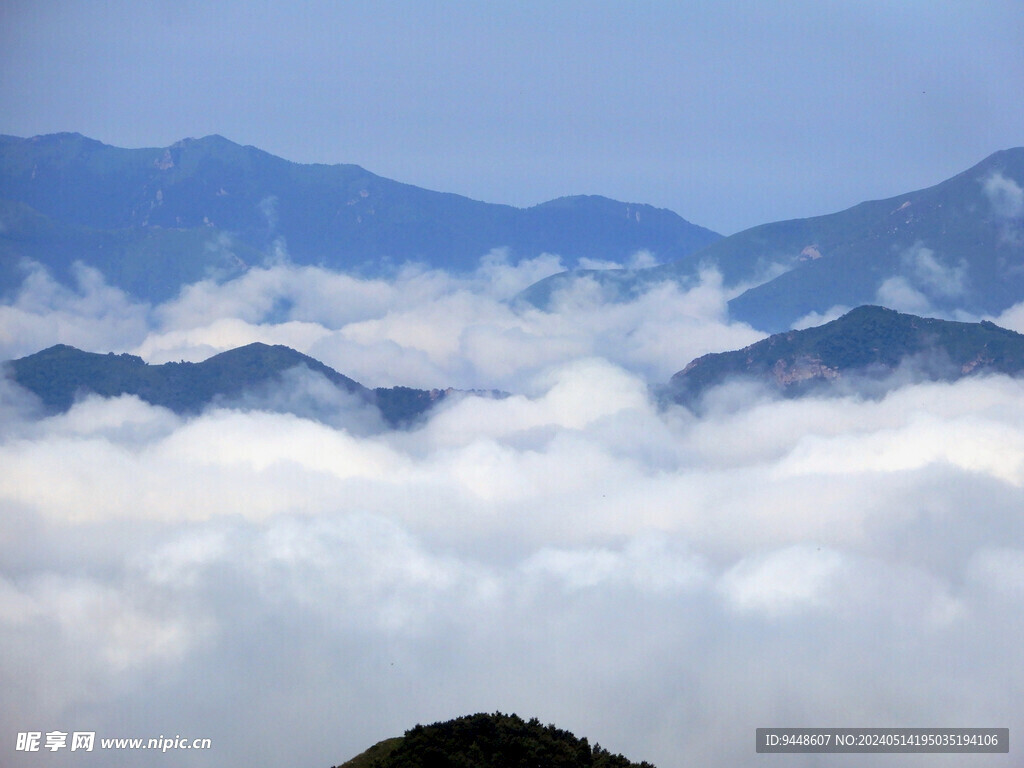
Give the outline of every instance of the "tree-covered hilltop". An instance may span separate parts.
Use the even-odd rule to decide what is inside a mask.
[[[915,378],[931,380],[954,380],[964,376],[985,373],[1019,374],[1024,368],[1024,336],[989,322],[967,323],[920,317],[876,306],[862,306],[822,326],[776,334],[740,350],[705,355],[693,361],[671,378],[667,395],[676,402],[686,404],[696,401],[705,391],[731,378],[754,379],[787,396],[797,395],[842,381],[852,375],[882,380],[902,366],[911,366]]]
[[[542,725],[537,718],[526,721],[514,714],[497,713],[491,714],[479,713],[429,725],[418,725],[406,732],[404,736],[385,740],[336,768],[655,768],[648,762],[635,763],[620,754],[613,754],[595,743],[592,747],[586,738],[578,738],[571,733],[551,725]]]
[[[338,399],[332,395],[339,392],[351,397],[351,402],[377,408],[386,424],[392,427],[408,426],[440,401],[458,392],[454,390],[422,390],[399,386],[371,390],[317,360],[285,346],[255,343],[218,354],[202,362],[173,362],[157,365],[147,364],[142,358],[128,354],[101,354],[82,351],[66,345],[58,345],[5,364],[6,374],[21,386],[35,394],[50,413],[67,411],[81,395],[92,393],[106,398],[132,394],[154,405],[163,406],[181,415],[196,414],[213,403],[238,403],[313,416]],[[324,406],[317,408],[313,402],[303,402],[303,394],[295,392],[297,380],[287,376],[294,371],[308,372],[325,384],[327,389],[307,394],[306,400],[320,400]],[[466,394],[502,396],[495,392],[474,392]]]

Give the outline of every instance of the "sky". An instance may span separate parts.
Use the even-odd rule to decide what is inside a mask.
[[[567,194],[594,194],[670,208],[688,220],[726,234],[765,222],[821,214],[938,183],[998,150],[1024,144],[1024,22],[1017,2],[776,2],[336,3],[114,1],[101,3],[6,0],[0,8],[0,132],[21,137],[70,130],[120,147],[156,147],[215,133],[297,162],[355,163],[388,178],[491,202],[528,206]]]
[[[765,335],[728,317],[727,303],[739,290],[708,268],[687,288],[669,282],[610,306],[587,277],[569,284],[543,309],[510,301],[525,287],[564,268],[556,254],[510,262],[497,250],[466,274],[407,264],[384,279],[275,260],[229,280],[200,280],[163,303],[140,302],[81,265],[71,285],[28,263],[24,283],[0,303],[0,361],[58,344],[136,354],[153,363],[198,359],[254,341],[290,345],[366,385],[503,389],[509,398],[452,397],[415,428],[395,431],[306,371],[293,371],[280,386],[185,418],[132,397],[81,397],[66,414],[46,414],[31,394],[0,376],[0,761],[6,766],[332,766],[417,724],[495,710],[537,718],[658,768],[764,766],[752,743],[757,726],[970,726],[1024,728],[1024,519],[1024,383],[998,375],[935,384],[904,368],[885,397],[858,392],[855,381],[834,396],[783,400],[749,382],[725,382],[694,411],[658,403],[657,387],[699,354],[744,347]],[[71,129],[118,146],[158,146],[214,132],[300,162],[354,162],[394,179],[521,206],[584,191],[663,205],[723,233],[771,219],[819,213],[940,181],[1000,148],[1021,144],[1022,17],[1012,4],[859,3],[717,4],[302,4],[300,11],[266,4],[5,2],[0,8],[0,131],[20,136]],[[211,739],[209,751],[16,751],[18,733],[80,731],[104,737]],[[926,285],[949,290],[959,279],[923,246],[907,256],[920,283],[884,281],[878,300],[926,313]],[[872,766],[961,766],[959,755],[871,755]],[[1022,219],[1020,179],[985,181],[1014,223]],[[1024,333],[1024,301],[990,320]],[[1010,766],[1014,754],[976,757],[973,766]],[[865,755],[837,755],[828,766],[865,766]],[[815,755],[784,760],[797,768],[822,765]]]

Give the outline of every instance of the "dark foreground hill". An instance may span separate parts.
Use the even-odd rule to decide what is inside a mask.
[[[385,422],[392,427],[406,425],[452,394],[454,390],[421,390],[404,387],[380,388],[371,390],[314,359],[285,346],[255,343],[213,356],[200,363],[185,362],[150,365],[135,355],[88,353],[66,345],[56,345],[35,354],[6,363],[8,375],[21,386],[36,394],[50,413],[68,410],[77,398],[90,392],[107,398],[133,394],[154,405],[166,407],[179,414],[196,414],[211,404],[237,405],[292,412],[328,420],[340,410],[354,410],[361,406],[378,411]]]
[[[951,381],[969,375],[984,373],[1018,374],[1024,370],[1024,336],[988,322],[966,323],[919,317],[876,306],[862,306],[833,321],[814,328],[777,334],[740,350],[701,356],[672,377],[668,387],[668,398],[682,404],[693,404],[709,389],[735,377],[757,381],[786,396],[822,391],[851,381],[877,392],[894,383],[893,375],[902,371],[907,378]]]
[[[286,253],[293,263],[375,275],[408,261],[459,271],[472,269],[491,249],[507,248],[513,260],[546,252],[560,254],[572,266],[581,256],[622,262],[639,249],[651,250],[661,261],[679,258],[721,237],[669,211],[595,196],[571,196],[524,209],[476,201],[459,195],[432,191],[383,178],[355,165],[296,164],[219,136],[183,140],[167,148],[121,149],[70,132],[31,138],[0,137],[0,294],[13,290],[24,277],[19,265],[25,259],[37,260],[63,281],[72,280],[71,266],[76,260],[99,269],[111,283],[144,300],[159,301],[174,296],[182,285],[209,277],[229,277]]]
[[[621,755],[615,754],[552,725],[543,726],[536,718],[526,721],[515,715],[497,713],[472,715],[430,725],[418,725],[401,736],[381,742],[336,768],[654,768],[650,763],[633,763]]]
[[[1024,147],[994,153],[975,166],[932,187],[858,205],[830,215],[764,224],[722,239],[676,261],[648,269],[561,273],[536,284],[523,293],[524,299],[541,306],[576,277],[585,276],[601,284],[608,299],[627,299],[653,285],[670,279],[684,286],[692,284],[702,266],[713,265],[721,272],[726,286],[755,285],[729,301],[730,316],[767,332],[783,331],[811,312],[824,314],[834,307],[876,304],[926,305],[947,315],[959,310],[977,314],[997,314],[1024,299]]]

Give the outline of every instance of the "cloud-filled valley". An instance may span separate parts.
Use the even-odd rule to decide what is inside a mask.
[[[33,352],[57,340],[88,350],[130,351],[152,362],[204,359],[214,353],[255,341],[284,344],[317,358],[368,386],[392,386],[492,388],[520,391],[533,376],[566,360],[597,355],[656,380],[665,379],[694,357],[712,350],[743,346],[764,336],[744,325],[727,323],[725,301],[730,296],[715,272],[706,272],[698,286],[684,292],[668,282],[628,303],[607,304],[597,286],[583,279],[558,295],[556,311],[548,312],[512,302],[520,291],[543,277],[563,270],[558,256],[543,255],[511,265],[500,250],[484,256],[476,272],[458,275],[411,264],[397,270],[393,279],[356,277],[319,268],[280,264],[254,269],[227,283],[211,280],[186,286],[175,300],[151,307],[107,285],[94,269],[78,267],[76,289],[61,285],[39,267],[26,267],[30,274],[12,302],[0,307],[0,352],[5,360]]]
[[[315,378],[185,418],[132,397],[84,397],[65,414],[43,416],[29,394],[6,381],[0,391],[0,500],[7,522],[0,534],[0,713],[20,729],[96,730],[98,734],[210,737],[212,751],[174,754],[180,764],[332,765],[409,726],[478,711],[516,711],[592,737],[608,748],[660,765],[753,765],[753,730],[762,725],[978,725],[1020,728],[1022,602],[1024,598],[1024,384],[1005,375],[900,386],[883,397],[779,398],[748,383],[730,382],[709,394],[699,413],[658,403],[652,389],[699,355],[751,345],[765,334],[728,319],[727,301],[736,294],[711,270],[689,291],[667,282],[626,303],[605,304],[595,284],[580,280],[556,296],[548,312],[513,301],[521,289],[562,268],[554,255],[512,264],[494,251],[469,275],[407,265],[388,278],[364,278],[281,262],[228,281],[194,283],[164,305],[138,303],[83,267],[77,289],[62,288],[38,267],[0,311],[0,358],[16,358],[60,341],[93,351],[132,352],[151,362],[195,360],[254,341],[292,346],[368,386],[491,388],[512,393],[504,399],[453,398],[411,430],[384,430],[351,402],[316,400],[346,416],[324,423],[286,412],[297,390],[316,401]],[[137,764],[131,753],[65,754],[53,764]],[[957,765],[954,756],[919,755],[876,764]],[[914,262],[926,279],[949,278],[922,250]],[[829,764],[861,765],[864,756],[847,755]]]
[[[513,756],[474,740],[451,765],[564,768],[620,768],[599,745],[641,768],[1012,766],[1022,762],[1024,660],[1024,32],[1018,3],[553,3],[543,4],[311,3],[9,2],[0,28],[0,527],[0,768],[338,768],[373,745],[403,746],[347,768],[406,768],[452,747],[450,720],[474,737],[492,725]],[[758,728],[1009,728],[1010,754],[757,754]],[[209,749],[108,749],[116,739],[210,740]],[[466,716],[499,712],[540,719],[511,739],[516,719]],[[432,722],[435,741],[394,736]],[[75,733],[96,733],[95,750],[73,749]]]

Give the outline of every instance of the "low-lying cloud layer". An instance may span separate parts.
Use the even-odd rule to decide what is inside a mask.
[[[140,308],[85,271],[79,292],[63,291],[38,272],[15,302],[0,308],[4,358],[62,341],[97,350],[135,351],[150,360],[193,359],[255,340],[293,345],[368,385],[495,387],[516,393],[503,400],[467,398],[447,403],[417,430],[396,433],[319,422],[271,409],[293,389],[185,419],[132,398],[86,398],[64,415],[40,419],[25,394],[8,385],[0,393],[0,677],[0,738],[12,765],[38,765],[43,756],[12,751],[17,731],[96,731],[97,736],[212,738],[212,750],[140,756],[128,751],[45,755],[54,765],[331,765],[413,725],[480,711],[513,711],[553,723],[658,766],[760,764],[752,739],[757,726],[997,726],[1020,730],[1024,584],[1024,384],[1002,377],[903,386],[887,396],[779,401],[747,385],[727,384],[707,399],[703,415],[657,409],[647,390],[699,354],[751,344],[759,334],[726,320],[724,293],[712,275],[687,294],[663,285],[629,305],[599,306],[581,283],[548,313],[504,303],[522,287],[559,266],[547,256],[514,268],[494,255],[469,278],[411,269],[379,282],[280,264],[224,285],[196,284],[170,305]],[[881,765],[956,765],[962,761],[934,756],[871,757]],[[864,765],[864,756],[830,757],[829,765]]]
[[[595,284],[581,280],[557,298],[557,310],[551,313],[510,302],[522,288],[563,269],[558,257],[545,255],[510,266],[500,251],[484,257],[477,272],[461,277],[408,265],[391,280],[359,278],[314,267],[296,267],[285,263],[253,270],[227,283],[208,281],[186,287],[175,301],[154,307],[136,304],[119,291],[106,285],[94,270],[80,268],[78,290],[67,290],[36,268],[13,303],[0,307],[0,359],[19,357],[58,341],[94,351],[129,351],[156,363],[182,359],[195,360],[254,341],[285,344],[310,355],[368,386],[491,388],[519,391],[539,372],[568,360],[597,355],[661,382],[696,356],[709,351],[746,345],[764,336],[746,326],[726,322],[726,295],[716,274],[709,273],[697,287],[684,293],[672,284],[661,285],[630,304],[604,305]]]

